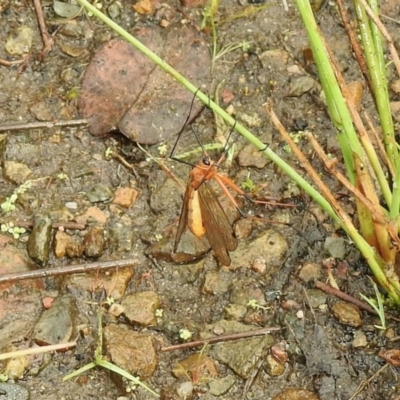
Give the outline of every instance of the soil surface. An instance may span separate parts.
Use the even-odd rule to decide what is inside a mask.
[[[347,237],[283,173],[250,144],[196,102],[163,72],[113,41],[116,35],[93,17],[72,8],[53,8],[53,2],[42,1],[42,9],[53,47],[45,54],[33,4],[0,0],[0,101],[2,177],[0,181],[1,223],[13,234],[1,233],[0,274],[41,270],[69,265],[94,264],[93,272],[24,280],[10,283],[0,282],[0,353],[76,341],[72,348],[0,361],[0,399],[150,399],[156,397],[141,387],[132,388],[121,376],[99,366],[63,382],[63,377],[93,361],[98,347],[106,360],[137,376],[164,399],[396,399],[399,395],[398,370],[377,355],[394,348],[398,332],[397,323],[388,319],[386,331],[376,329],[380,319],[315,287],[314,281],[326,281],[330,271],[341,290],[359,299],[359,293],[375,298],[367,265]],[[355,218],[353,200],[322,167],[300,133],[306,129],[313,132],[327,152],[339,157],[338,145],[322,99],[317,73],[308,53],[307,37],[295,5],[290,3],[287,11],[280,1],[253,4],[223,0],[217,12],[217,47],[214,59],[212,28],[201,29],[204,5],[141,1],[136,3],[100,1],[103,12],[166,59],[303,175],[304,171],[270,123],[262,105],[269,99],[285,127],[299,139],[299,144],[332,191],[342,198],[347,211]],[[218,170],[256,199],[269,200],[272,204],[253,203],[231,191],[242,212],[242,217],[215,182],[210,182],[238,237],[238,248],[229,252],[231,265],[219,265],[207,241],[197,239],[186,230],[173,252],[185,187],[191,170],[202,158],[201,150],[186,154],[200,145],[220,144],[208,154],[217,160],[229,135],[233,157]],[[334,3],[316,4],[316,16],[349,83],[361,80]],[[222,342],[173,350],[167,346],[219,336]],[[383,13],[395,19],[400,10],[396,2],[388,2]],[[105,261],[127,260],[127,266],[102,270]],[[226,335],[254,331],[254,337],[223,341]],[[184,125],[174,155],[186,155],[181,163],[168,157]],[[42,125],[1,129],[4,124],[38,123]],[[398,35],[398,25],[387,20],[388,30]],[[369,111],[373,102],[365,95],[361,104]],[[66,123],[85,118],[88,123]],[[26,227],[19,236],[15,226]],[[258,336],[260,328],[273,328]]]

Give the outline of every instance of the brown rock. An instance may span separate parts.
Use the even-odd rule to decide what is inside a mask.
[[[132,207],[136,200],[139,194],[140,193],[136,190],[132,188],[120,188],[115,191],[113,202],[113,203],[125,208],[129,208]]]
[[[32,171],[29,167],[24,164],[13,161],[3,161],[2,168],[3,175],[5,179],[17,185],[20,185],[25,182],[30,175],[31,175]]]
[[[103,331],[106,350],[110,357],[113,363],[133,375],[138,376],[143,380],[149,379],[153,374],[157,365],[157,359],[152,337],[125,329],[116,325],[109,325]]]
[[[152,14],[154,10],[154,7],[151,1],[149,0],[140,0],[140,1],[133,5],[134,10],[139,14]]]
[[[121,304],[125,307],[125,315],[131,324],[139,324],[145,326],[151,325],[155,325],[157,321],[156,322],[155,312],[160,306],[160,301],[158,295],[154,292],[149,291],[147,292],[142,292],[136,293],[129,295],[123,300]]]
[[[310,391],[301,389],[286,389],[277,395],[273,397],[273,400],[319,400],[319,397],[314,393]]]
[[[85,254],[89,257],[95,258],[99,258],[102,254],[104,249],[105,244],[104,233],[104,228],[97,226],[91,229],[85,234],[83,242],[84,246],[84,250]]]
[[[348,303],[342,302],[337,302],[332,308],[334,315],[339,321],[340,323],[354,327],[360,327],[362,324],[360,313],[360,309],[356,305]]]
[[[218,376],[218,372],[216,368],[213,360],[209,357],[201,353],[196,353],[198,354],[193,354],[184,359],[180,361],[173,367],[172,374],[177,378],[187,378],[187,376],[192,377],[193,383],[197,383],[205,379],[214,378]]]
[[[107,221],[107,217],[105,213],[100,209],[97,207],[93,206],[88,208],[85,214],[82,215],[77,217],[76,220],[77,223],[81,223],[86,224],[89,219],[93,220],[101,224],[105,224]]]

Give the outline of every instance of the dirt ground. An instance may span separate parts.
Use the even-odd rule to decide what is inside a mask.
[[[378,356],[380,351],[395,348],[398,335],[397,323],[389,319],[386,332],[374,327],[380,320],[314,287],[314,281],[326,281],[330,269],[341,290],[359,299],[359,292],[374,298],[367,265],[352,244],[290,179],[242,138],[232,134],[236,150],[231,165],[223,164],[222,171],[254,198],[271,199],[284,205],[255,204],[236,196],[245,216],[241,217],[225,197],[221,200],[239,240],[238,250],[230,252],[231,266],[219,266],[208,246],[182,239],[182,254],[192,254],[185,264],[171,256],[184,190],[191,167],[168,157],[191,108],[192,95],[170,86],[170,79],[163,72],[155,78],[143,64],[126,64],[129,86],[121,75],[105,82],[120,81],[120,86],[109,86],[107,92],[96,92],[99,69],[84,75],[97,49],[117,36],[96,19],[83,13],[69,20],[55,13],[52,2],[42,1],[43,15],[52,39],[52,50],[41,57],[42,42],[33,3],[0,0],[0,115],[2,174],[0,181],[0,202],[14,205],[14,210],[1,210],[1,224],[26,225],[27,232],[17,238],[1,233],[0,274],[98,262],[93,273],[25,280],[9,284],[0,282],[0,353],[75,340],[78,345],[66,351],[26,357],[11,365],[1,360],[0,391],[0,399],[150,399],[155,397],[140,387],[132,390],[115,374],[98,367],[64,382],[63,377],[91,362],[99,339],[98,311],[103,303],[103,356],[139,377],[164,399],[359,399],[399,399],[398,371]],[[339,156],[334,130],[326,112],[314,66],[304,56],[308,39],[294,3],[289,2],[287,11],[279,0],[266,3],[222,0],[217,15],[218,54],[211,72],[212,37],[210,27],[200,30],[203,7],[185,7],[174,1],[143,3],[134,10],[130,1],[101,1],[102,9],[127,31],[144,38],[168,59],[182,46],[177,63],[196,85],[213,97],[218,87],[220,105],[303,175],[304,171],[271,125],[262,106],[269,98],[283,124],[293,133],[307,129],[315,133],[327,152]],[[360,78],[334,3],[318,4],[317,19],[349,83]],[[175,153],[181,154],[198,147],[193,129],[202,143],[208,145],[228,136],[230,129],[216,120],[210,109],[201,110],[195,102],[194,123],[185,127]],[[184,342],[182,329],[195,340],[269,327],[279,329],[259,336],[193,348],[164,351],[166,347]],[[352,198],[321,167],[306,142],[299,143],[332,191],[343,198],[348,212],[354,215]],[[92,136],[86,124],[77,125],[1,128],[9,124],[77,120],[97,112],[90,122],[91,132],[119,125],[110,133]],[[113,118],[122,110],[137,92],[145,99],[130,111],[143,125],[140,138],[126,132],[138,122],[116,123]],[[100,271],[103,261],[131,260],[129,266]],[[398,18],[400,6],[390,0],[384,7],[386,16]],[[398,41],[398,25],[387,19],[387,27]],[[184,161],[197,164],[201,156],[199,151]],[[368,111],[373,104],[366,96],[362,104]],[[107,76],[109,53],[102,60]],[[159,136],[152,136],[154,126],[161,127]],[[164,90],[149,90],[153,83]],[[47,299],[55,301],[47,312]],[[172,36],[156,39],[170,30]],[[125,64],[123,49],[117,52]],[[209,155],[221,155],[220,147]],[[81,97],[91,98],[83,106]],[[144,14],[149,3],[154,8]]]

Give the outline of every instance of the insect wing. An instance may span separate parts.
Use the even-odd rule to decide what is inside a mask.
[[[180,216],[178,228],[175,239],[174,250],[174,252],[176,252],[182,235],[185,230],[187,226],[188,220],[188,216],[189,204],[191,196],[193,190],[193,186],[191,185],[191,181],[189,181],[185,192],[184,199]]]
[[[208,182],[204,182],[198,189],[202,216],[207,238],[220,264],[229,266],[231,262],[228,251],[232,251],[236,249],[238,245],[238,241],[234,236],[232,226],[227,217],[215,193]]]

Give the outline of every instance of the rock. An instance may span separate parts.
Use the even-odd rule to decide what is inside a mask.
[[[6,400],[29,400],[30,396],[29,392],[24,386],[14,383],[8,383],[0,382],[0,393],[5,396]]]
[[[0,274],[16,273],[21,272],[27,272],[36,269],[36,267],[30,259],[25,249],[19,248],[17,241],[9,236],[0,234]],[[43,289],[44,285],[42,279],[37,279],[33,280],[19,281],[18,286],[25,288],[34,288]],[[0,292],[4,292],[15,286],[15,282],[5,282],[0,284]]]
[[[132,188],[127,187],[125,188],[120,188],[116,190],[114,196],[113,203],[125,208],[131,208],[135,202],[139,194],[140,193],[136,190]]]
[[[230,267],[231,269],[247,267],[250,267],[255,259],[266,264],[268,272],[268,276],[273,276],[274,274],[280,266],[283,259],[287,251],[288,247],[287,243],[281,234],[272,229],[270,229],[265,231],[255,239],[249,243],[240,242],[236,251],[231,253],[231,257],[232,263]]]
[[[93,280],[95,279],[99,282],[101,282],[101,288],[104,289],[108,296],[113,298],[115,301],[120,299],[124,296],[128,284],[134,273],[134,269],[131,267],[126,267],[122,268],[118,268],[118,272],[110,273],[104,272],[96,273],[94,278],[93,274],[75,274],[60,278],[60,285],[62,290],[67,290],[72,293],[76,292],[80,295],[83,290],[90,294],[93,290]]]
[[[133,249],[136,239],[132,226],[125,223],[116,222],[113,218],[108,222],[107,227],[108,234],[107,241],[108,249],[112,252],[120,254],[125,252],[126,253],[131,253]]]
[[[83,246],[79,243],[76,242],[72,236],[66,233],[61,231],[57,231],[55,236],[55,240],[54,253],[57,258],[61,258],[67,255],[72,258],[80,256],[83,252]]]
[[[99,184],[94,185],[86,194],[88,198],[91,203],[101,202],[105,202],[111,200],[113,196],[113,194],[111,190],[107,185],[101,183],[97,183]]]
[[[307,292],[309,304],[312,308],[316,308],[326,304],[327,297],[326,293],[318,289],[307,289]]]
[[[256,300],[257,304],[263,307],[267,305],[265,298],[264,291],[260,288],[260,284],[254,279],[245,277],[232,285],[232,290],[230,296],[230,303],[242,305],[247,307],[249,300]]]
[[[248,144],[241,150],[238,157],[239,165],[243,167],[253,167],[261,169],[265,167],[269,162],[268,158],[253,145],[252,144]]]
[[[226,318],[229,319],[233,319],[239,321],[243,320],[247,311],[247,307],[243,305],[233,304],[228,304],[224,309],[226,314]]]
[[[356,330],[354,333],[354,338],[352,344],[354,348],[363,348],[367,346],[367,338],[364,332],[360,330]]]
[[[4,179],[8,180],[8,181],[17,185],[20,185],[24,183],[32,173],[32,170],[28,167],[25,164],[13,161],[3,161],[2,166],[2,171]]]
[[[144,334],[140,334],[134,331],[126,329],[117,325],[108,325],[103,331],[105,346],[106,350],[110,357],[112,362],[129,373],[135,376],[139,376],[141,380],[145,380],[151,378],[157,366],[157,359],[152,337]]]
[[[289,53],[283,50],[275,49],[269,50],[264,52],[259,55],[259,59],[266,70],[270,69],[284,71],[286,72],[286,66],[290,58]]]
[[[318,396],[314,393],[310,391],[302,389],[287,389],[272,398],[272,400],[320,400]]]
[[[1,371],[9,379],[13,380],[17,380],[21,379],[24,375],[29,365],[28,356],[21,356],[7,359]],[[18,348],[14,346],[9,346],[2,349],[2,353],[6,353],[11,352],[18,350]]]
[[[100,224],[105,224],[107,221],[107,217],[105,213],[100,209],[98,207],[92,206],[94,207],[89,207],[85,213],[85,214],[76,217],[76,222],[85,224],[89,221],[91,220],[96,222]]]
[[[176,182],[171,179],[166,179],[155,191],[153,191],[150,197],[150,206],[153,211],[157,213],[161,213],[172,210],[178,208],[177,204],[181,204],[182,198],[180,186]]]
[[[6,147],[7,147],[8,135],[6,134],[0,134],[0,160],[2,160],[4,159],[4,155]]]
[[[220,295],[229,291],[232,285],[232,274],[226,271],[222,270],[212,271],[206,273],[202,290],[203,293],[208,293]]]
[[[273,345],[275,341],[271,335],[267,334],[261,337],[255,337],[238,341],[218,343],[210,350],[210,355],[216,360],[227,365],[237,374],[244,379],[248,378],[250,373],[255,366],[256,361],[261,357],[264,350]],[[234,321],[222,320],[206,326],[206,331],[200,332],[200,337],[203,339],[214,336],[213,332],[217,331],[221,334],[226,334],[244,332],[255,329],[255,326],[247,325]]]
[[[52,237],[52,222],[51,218],[47,215],[39,215],[34,218],[33,230],[32,230],[27,243],[27,251],[29,256],[36,262],[43,267],[47,264],[49,258],[50,248]]]
[[[77,316],[77,310],[75,298],[70,295],[63,295],[55,299],[50,309],[44,311],[38,322],[36,324],[33,331],[32,340],[33,340],[40,345],[47,345],[52,344],[65,343],[75,338],[76,334]]]
[[[299,97],[313,89],[315,85],[315,80],[311,77],[307,75],[305,76],[292,77],[289,85],[289,89],[288,96],[293,97]]]
[[[309,263],[304,264],[301,268],[298,275],[300,279],[307,283],[311,281],[320,279],[322,275],[322,268],[321,264],[311,262],[307,262]]]
[[[338,302],[333,305],[332,309],[334,316],[338,319],[340,323],[354,327],[360,327],[362,324],[362,322],[359,309],[356,305],[348,303],[342,302]]]
[[[228,392],[238,379],[233,375],[228,375],[223,378],[219,379],[213,379],[209,384],[209,391],[211,395],[217,396],[221,396],[227,394]]]
[[[6,51],[11,55],[16,56],[20,56],[29,53],[31,49],[32,45],[33,32],[32,29],[25,25],[21,25],[9,33],[5,46]]]
[[[155,312],[160,306],[160,300],[156,292],[147,291],[149,292],[142,292],[136,293],[129,295],[123,300],[121,304],[125,309],[125,315],[131,324],[139,324],[143,326],[156,325],[157,321],[155,316]]]
[[[267,355],[264,365],[264,369],[267,374],[273,377],[279,376],[283,374],[285,370],[285,366],[271,355]]]
[[[104,228],[97,226],[89,230],[85,235],[83,240],[84,250],[85,255],[92,258],[100,258],[103,253],[105,244],[104,233]]]
[[[193,384],[192,382],[188,381],[184,382],[177,388],[177,393],[179,397],[180,398],[185,400],[188,399],[192,398],[192,394],[194,389]]]
[[[327,237],[324,244],[324,250],[333,257],[337,259],[344,259],[346,255],[346,243],[344,238],[338,237]]]
[[[138,14],[147,15],[152,14],[154,10],[154,7],[151,1],[152,0],[139,0],[135,5],[134,3],[133,8]]]
[[[180,361],[174,366],[172,370],[172,374],[177,378],[184,378],[188,376],[192,378],[195,384],[210,378],[214,378],[218,376],[218,372],[215,365],[213,360],[209,357],[201,353],[197,353],[191,355]]]
[[[48,99],[46,99],[33,104],[29,109],[29,110],[36,120],[41,121],[51,121],[55,119],[56,117],[54,114],[52,109],[47,100]]]

